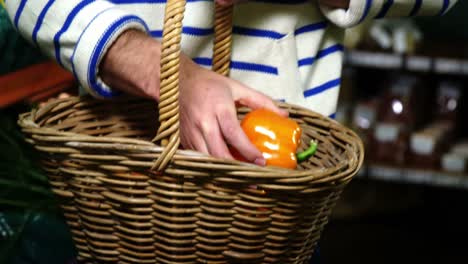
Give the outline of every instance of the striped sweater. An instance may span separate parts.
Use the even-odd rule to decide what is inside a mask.
[[[231,77],[276,99],[300,105],[328,116],[335,114],[339,90],[343,51],[344,28],[353,26],[369,19],[389,17],[444,14],[455,4],[456,0],[351,0],[349,10],[327,8],[316,0],[253,0],[247,3],[237,5],[234,12],[233,49],[231,68]],[[122,32],[130,28],[145,31],[156,39],[161,39],[165,0],[5,0],[6,7],[13,23],[20,33],[61,65],[73,73],[81,85],[94,95],[100,97],[112,97],[118,93],[103,83],[99,76],[98,65],[109,47]],[[207,67],[211,66],[213,30],[213,0],[188,0],[183,23],[182,50],[197,63]]]

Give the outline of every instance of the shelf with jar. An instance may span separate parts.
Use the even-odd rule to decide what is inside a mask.
[[[443,74],[468,76],[468,42],[464,39],[452,39],[440,37],[435,39],[424,32],[414,20],[410,18],[404,19],[391,19],[377,20],[370,23],[366,23],[354,28],[349,29],[346,34],[345,43],[346,50],[344,58],[345,67],[370,68],[385,70],[395,70],[412,72],[416,73]]]
[[[426,55],[407,55],[374,51],[360,50],[351,50],[347,52],[346,51],[344,59],[345,66],[358,67],[366,67],[387,70],[402,70],[410,72],[415,72],[435,74],[447,74],[468,76],[468,58],[433,57]]]
[[[433,41],[427,37],[410,18],[400,20],[381,20],[349,30],[346,36],[342,81],[336,119],[356,131],[363,140],[366,147],[366,166],[358,173],[357,178],[370,178],[420,184],[468,189],[468,124],[463,117],[468,115],[467,91],[468,83],[468,45],[462,40],[456,42],[445,39]]]
[[[373,69],[362,69],[344,68],[339,106],[336,116],[338,121],[350,127],[360,135],[366,147],[366,166],[358,173],[358,178],[370,178],[420,184],[468,189],[468,124],[464,119],[468,113],[468,107],[466,98],[468,81],[468,76],[456,78],[446,75],[436,76],[429,74],[418,74],[401,71],[385,71]]]

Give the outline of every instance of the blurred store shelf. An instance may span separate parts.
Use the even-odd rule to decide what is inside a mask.
[[[412,72],[443,74],[464,75],[468,75],[468,59],[459,59],[439,57],[432,57],[416,55],[409,56],[391,53],[377,52],[357,50],[350,50],[345,53],[345,65],[350,66],[383,69],[391,69],[406,70]]]
[[[366,178],[379,180],[396,182],[414,184],[425,185],[439,187],[445,187],[461,189],[468,189],[468,175],[464,174],[454,173],[449,172],[428,170],[409,168],[399,168],[386,165],[370,164],[363,168],[355,177],[362,179]]]

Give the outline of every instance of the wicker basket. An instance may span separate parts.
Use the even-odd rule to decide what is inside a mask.
[[[178,72],[181,25],[185,1],[169,0],[166,7],[165,29],[163,41],[161,85],[161,100],[158,113],[153,101],[131,98],[102,101],[86,97],[57,100],[37,110],[21,115],[18,121],[28,141],[41,153],[43,167],[48,174],[52,189],[58,197],[82,262],[90,263],[306,263],[311,256],[332,209],[343,189],[363,163],[363,147],[361,141],[353,132],[328,118],[302,108],[287,104],[280,104],[303,128],[302,150],[312,138],[320,142],[317,153],[294,170],[258,166],[231,160],[221,160],[192,151],[179,149],[178,94]],[[229,64],[232,8],[217,7],[215,23],[215,47],[214,70],[227,75]],[[249,109],[239,109],[240,119]],[[156,134],[157,145],[150,140]]]

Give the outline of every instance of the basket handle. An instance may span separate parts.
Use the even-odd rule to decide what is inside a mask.
[[[182,22],[184,15],[186,0],[168,0],[165,8],[165,12],[161,58],[160,91],[159,112],[159,120],[160,126],[156,136],[153,141],[159,142],[161,146],[164,146],[162,153],[156,161],[152,169],[159,171],[163,171],[172,159],[180,144],[179,117],[179,77],[180,55],[180,46],[182,30]],[[227,76],[229,72],[231,49],[232,21],[233,6],[221,6],[215,3],[215,18],[214,23],[215,33],[213,53],[213,69],[214,71]]]

